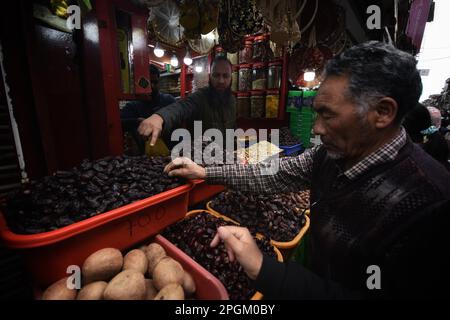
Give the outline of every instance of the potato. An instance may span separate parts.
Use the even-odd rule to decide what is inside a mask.
[[[146,285],[144,276],[140,272],[133,270],[124,270],[117,275],[110,281],[105,290],[104,295],[104,300],[143,300],[146,296]]]
[[[183,288],[178,284],[173,283],[168,285],[161,289],[154,299],[155,300],[184,300],[184,295]]]
[[[156,289],[160,290],[169,284],[174,283],[182,285],[183,279],[184,271],[182,267],[178,262],[173,259],[169,257],[165,257],[157,264],[153,272],[153,283]]]
[[[153,275],[153,271],[156,266],[161,260],[164,257],[166,257],[166,253],[163,247],[156,243],[151,243],[146,249],[146,255],[148,259],[149,262],[148,267],[148,272],[151,277]]]
[[[56,282],[46,289],[43,294],[42,299],[43,300],[75,300],[75,299],[77,295],[77,290],[75,289],[69,289],[67,286],[67,277]]]
[[[143,274],[144,276],[148,269],[148,260],[145,253],[139,249],[135,249],[127,253],[124,258],[123,266],[123,270],[135,270]]]
[[[183,281],[182,286],[184,290],[186,296],[190,296],[195,293],[196,289],[196,286],[194,280],[191,275],[187,272],[185,270],[183,277]]]
[[[145,279],[146,287],[146,300],[153,300],[158,293],[158,292],[154,286],[153,283],[153,281],[148,279]]]
[[[123,258],[121,253],[119,250],[112,248],[105,248],[95,252],[88,257],[83,264],[82,268],[82,272],[84,279],[84,284],[88,284],[92,282],[99,281],[108,281],[120,272],[122,268],[123,262]]]
[[[102,300],[104,292],[108,284],[109,283],[107,283],[103,281],[98,281],[89,284],[83,287],[79,292],[77,296],[77,300]]]

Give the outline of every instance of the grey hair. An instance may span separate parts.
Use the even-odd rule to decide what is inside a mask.
[[[417,61],[413,56],[394,47],[388,44],[376,41],[370,41],[352,47],[328,62],[324,71],[324,78],[331,76],[349,76],[349,81],[348,90],[345,94],[355,102],[359,106],[358,113],[365,114],[369,109],[373,105],[380,99],[384,97],[390,97],[397,102],[398,108],[395,123],[399,124],[410,109],[414,108],[418,101],[422,92],[422,84],[419,72],[417,69]]]

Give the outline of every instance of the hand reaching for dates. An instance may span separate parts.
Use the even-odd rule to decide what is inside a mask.
[[[154,146],[156,142],[162,131],[162,128],[164,121],[162,117],[156,114],[155,114],[140,122],[140,124],[138,128],[138,132],[143,136],[148,137],[150,137],[150,146]]]
[[[188,179],[205,179],[206,175],[205,168],[198,165],[190,159],[185,157],[180,158],[176,158],[165,167],[164,172],[168,174],[171,177],[177,176],[178,177],[182,177]]]
[[[224,243],[231,263],[235,260],[239,262],[250,279],[255,280],[260,272],[263,260],[263,256],[251,234],[247,228],[231,226],[222,226],[224,227],[219,227],[216,235],[211,243],[211,247],[216,247],[219,243],[221,239]]]

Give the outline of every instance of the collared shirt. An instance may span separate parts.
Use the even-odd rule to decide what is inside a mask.
[[[270,193],[295,192],[301,190],[310,188],[313,166],[313,159],[315,154],[322,146],[318,146],[306,151],[297,157],[283,158],[278,161],[278,170],[273,174],[267,174],[267,164],[247,165],[228,165],[220,167],[206,167],[206,178],[209,184],[224,184],[242,191],[247,191],[257,193]],[[390,141],[339,175],[339,184],[343,183],[342,178],[353,180],[372,168],[376,166],[393,160],[396,158],[399,151],[406,143],[406,130],[402,127],[399,134]]]

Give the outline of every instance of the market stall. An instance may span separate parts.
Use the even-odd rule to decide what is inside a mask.
[[[241,137],[245,151],[238,163],[262,162],[257,141],[274,150],[269,156],[294,157],[321,142],[312,132],[315,113],[312,105],[321,80],[320,74],[328,60],[357,42],[347,28],[345,8],[332,1],[221,1],[207,0],[129,1],[121,0],[73,1],[74,6],[83,2],[81,14],[82,26],[80,30],[66,30],[60,19],[68,19],[64,12],[72,2],[51,0],[19,5],[24,34],[20,34],[28,46],[21,51],[14,46],[15,39],[5,38],[5,55],[19,52],[29,60],[29,74],[32,81],[27,87],[22,79],[11,75],[12,97],[17,97],[17,87],[24,88],[24,99],[13,100],[24,151],[25,163],[17,167],[25,178],[3,194],[0,210],[0,237],[2,246],[23,259],[35,299],[141,300],[150,299],[228,299],[237,300],[262,299],[263,295],[252,288],[251,281],[236,262],[230,263],[225,246],[209,247],[218,227],[224,225],[240,225],[248,228],[262,251],[282,262],[294,257],[300,261],[309,227],[309,191],[269,195],[250,195],[218,185],[208,185],[203,180],[189,181],[170,177],[162,171],[171,158],[149,151],[137,157],[133,138],[124,132],[119,114],[129,101],[151,101],[151,64],[160,71],[159,89],[180,101],[209,84],[211,61],[218,56],[227,57],[232,66],[231,90],[236,99],[236,118],[239,129],[279,129],[279,140],[276,146],[256,135]],[[22,68],[17,61],[8,62],[5,68],[15,74]],[[33,102],[33,112],[25,113],[29,101]]]

